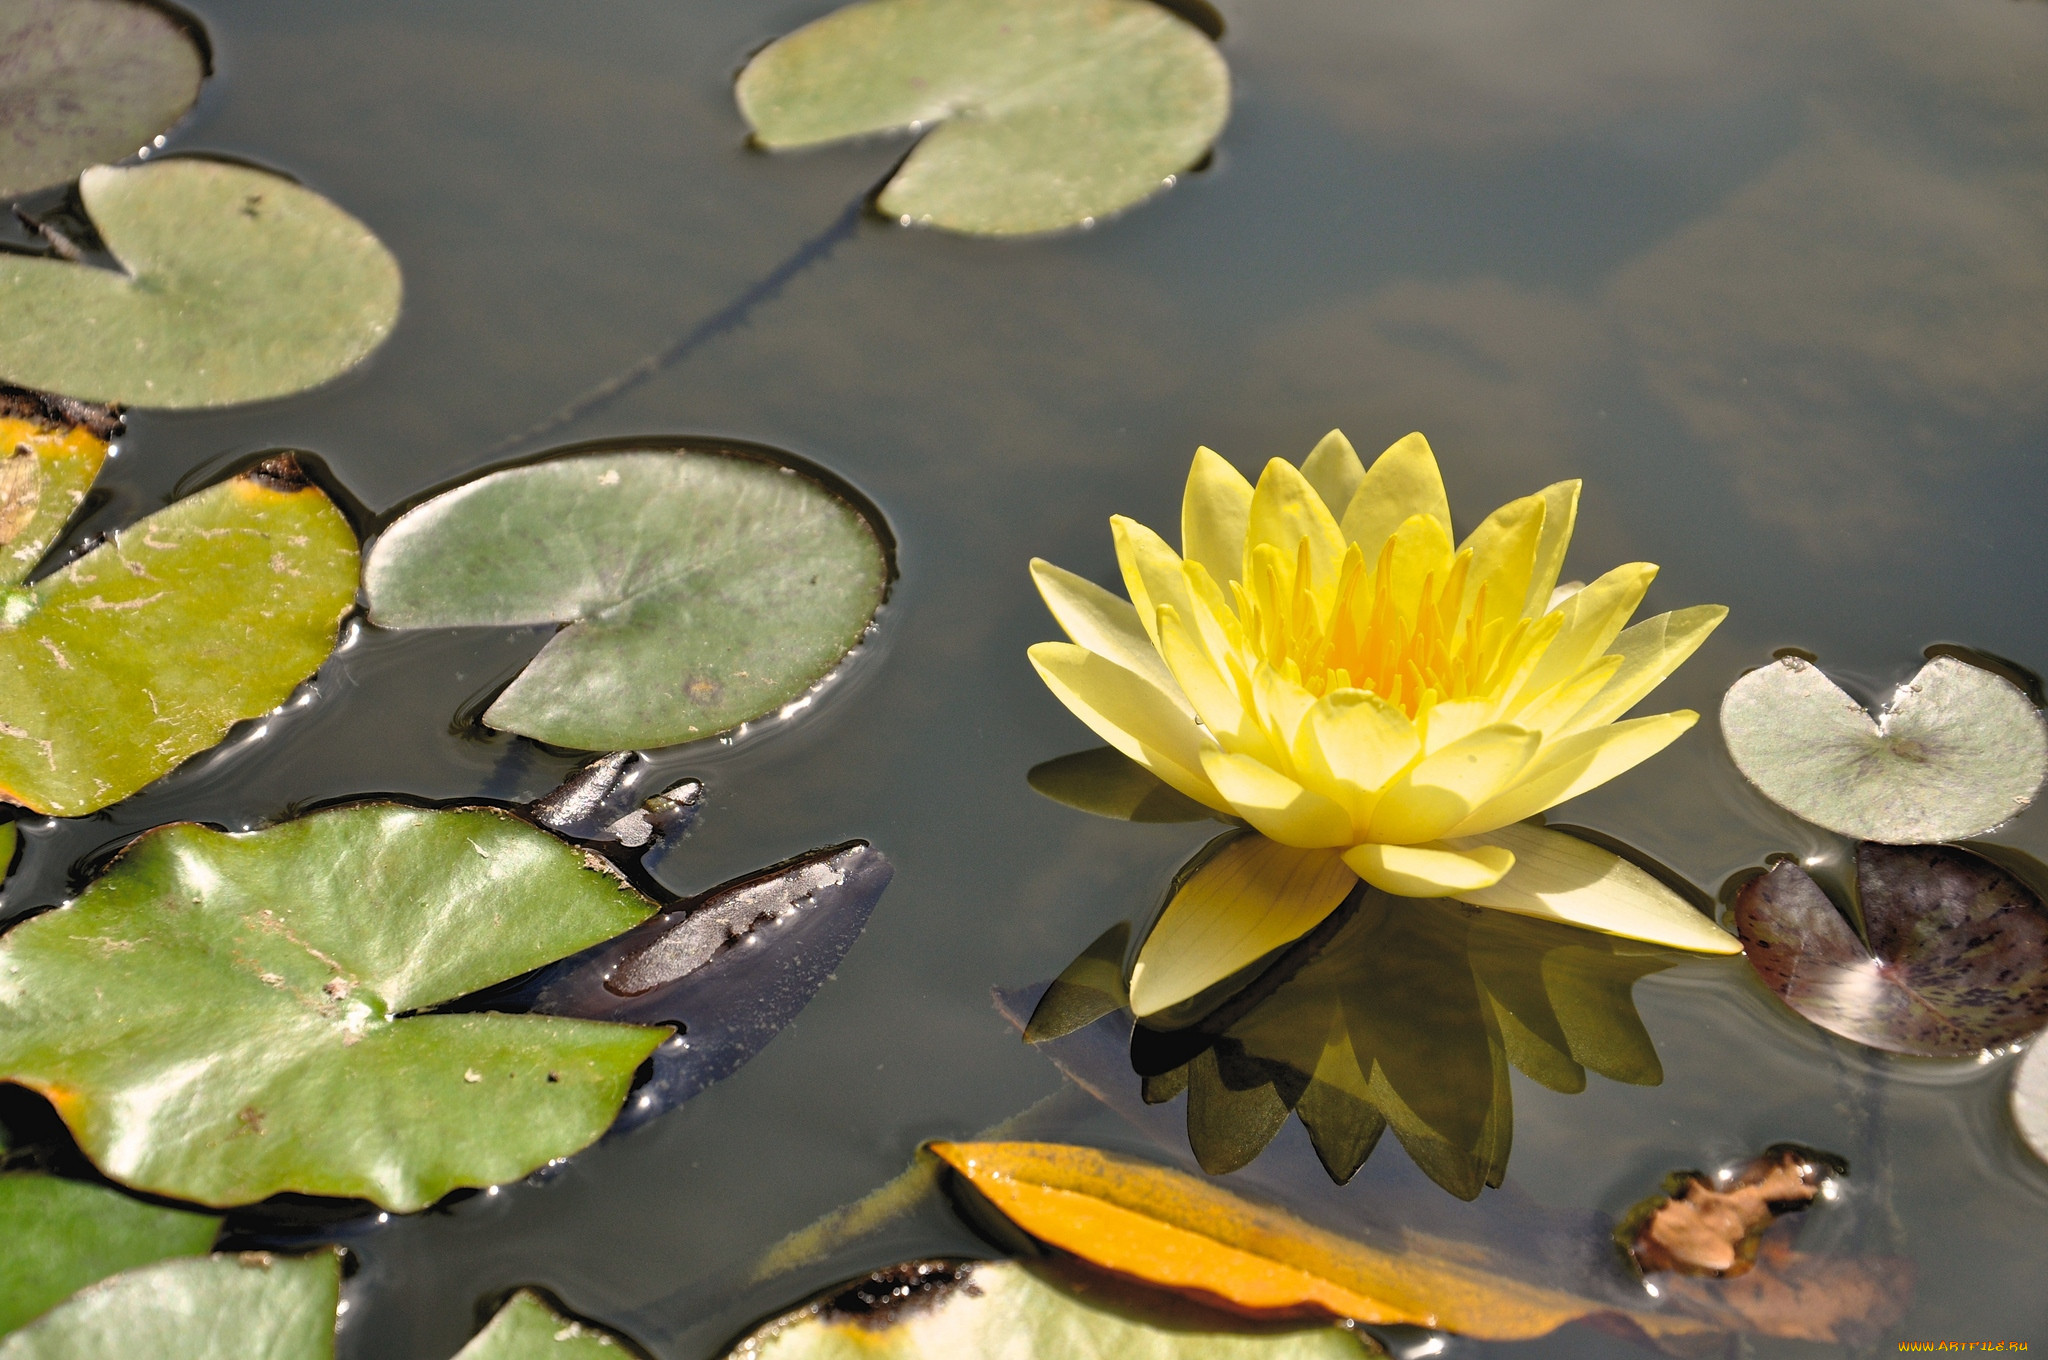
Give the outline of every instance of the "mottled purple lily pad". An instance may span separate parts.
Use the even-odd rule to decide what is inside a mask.
[[[1929,1057],[1965,1057],[2023,1037],[2048,1023],[2048,910],[2035,892],[1986,858],[1952,846],[1896,847],[1864,842],[1857,851],[1858,889],[1869,937],[1868,948],[1814,880],[1792,861],[1783,862],[1744,885],[1735,904],[1735,921],[1747,958],[1761,979],[1803,1017],[1834,1033],[1883,1050]]]

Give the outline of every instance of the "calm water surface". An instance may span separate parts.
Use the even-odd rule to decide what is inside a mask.
[[[1027,767],[1094,742],[1035,681],[1023,648],[1053,634],[1023,570],[1033,553],[1112,581],[1111,511],[1170,528],[1191,450],[1208,442],[1249,472],[1341,425],[1367,453],[1419,427],[1440,453],[1462,530],[1499,502],[1569,475],[1589,484],[1569,576],[1640,558],[1665,565],[1645,611],[1717,600],[1732,618],[1658,698],[1709,712],[1739,672],[1794,644],[1876,697],[1947,640],[2048,668],[2048,4],[2037,0],[1281,0],[1224,4],[1238,102],[1212,167],[1118,221],[1050,240],[992,245],[871,221],[737,329],[617,405],[541,442],[633,434],[721,435],[773,443],[835,468],[887,512],[903,573],[875,645],[812,713],[784,729],[660,758],[709,784],[708,813],[663,874],[681,892],[854,835],[884,848],[899,876],[833,985],[744,1072],[637,1135],[577,1158],[564,1174],[394,1224],[361,1242],[342,1348],[349,1357],[445,1358],[472,1332],[479,1301],[533,1282],[667,1356],[700,1357],[816,1286],[905,1255],[977,1250],[977,1239],[937,1207],[801,1275],[748,1291],[735,1280],[760,1250],[899,1172],[921,1139],[972,1134],[1061,1089],[1061,1077],[990,1008],[989,988],[1048,978],[1110,922],[1141,915],[1210,828],[1097,822],[1030,793]],[[134,417],[90,532],[160,506],[193,471],[278,445],[311,449],[373,514],[493,460],[491,448],[741,293],[888,172],[900,141],[773,158],[747,152],[729,81],[751,49],[830,8],[828,0],[439,3],[201,0],[220,71],[172,149],[237,155],[294,174],[372,224],[405,265],[407,309],[395,338],[362,370],[315,394],[225,413]],[[1783,1010],[1737,960],[1691,963],[1636,988],[1666,1081],[1560,1097],[1516,1075],[1511,1190],[1541,1205],[1621,1211],[1664,1174],[1795,1139],[1851,1159],[1856,1249],[1913,1258],[1920,1283],[1902,1338],[2048,1340],[2048,1172],[2021,1149],[2002,1111],[2009,1066],[1895,1060],[1828,1037]],[[573,762],[451,725],[545,640],[525,631],[357,639],[322,670],[313,700],[96,819],[33,830],[7,912],[59,900],[79,858],[175,817],[244,826],[348,794],[533,797]],[[1708,721],[1658,761],[1555,814],[1638,844],[1707,888],[1809,835],[1744,790]],[[1578,1357],[1645,1353],[1578,1327],[1518,1347],[1452,1342],[1455,1356]],[[1074,1101],[1044,1117],[1070,1138],[1143,1149],[1133,1130]],[[2037,811],[1998,838],[2048,853],[2048,821]],[[1744,1341],[1745,1356],[1828,1354],[1802,1342]]]

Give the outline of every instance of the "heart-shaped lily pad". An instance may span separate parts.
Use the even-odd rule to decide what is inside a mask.
[[[24,580],[54,543],[85,497],[108,453],[108,440],[119,422],[104,409],[83,407],[81,403],[56,403],[35,393],[0,388],[0,587],[12,587]]]
[[[301,1257],[248,1253],[173,1260],[116,1275],[78,1293],[31,1324],[0,1340],[0,1360],[91,1360],[119,1356],[147,1356],[170,1360],[227,1360],[231,1357],[259,1357],[263,1360],[332,1360],[340,1279],[340,1255],[332,1248]]]
[[[796,700],[833,669],[862,636],[884,595],[890,567],[876,525],[844,497],[793,468],[736,450],[680,450],[590,452],[492,472],[434,498],[399,518],[374,542],[364,572],[372,622],[391,628],[567,624],[484,713],[485,724],[561,746],[597,750],[666,746],[714,736]]]
[[[1733,914],[1748,959],[1759,977],[1795,1011],[1824,1029],[1879,1049],[1922,1056],[1963,1057],[2015,1040],[2048,1024],[2048,910],[2033,890],[1987,858],[1948,845],[1900,848],[1866,842],[1857,849],[1857,886],[1869,939],[1867,948],[1818,884],[1795,862],[1784,860],[1740,889]]]
[[[333,648],[340,619],[353,603],[358,559],[355,532],[327,496],[305,479],[294,459],[279,456],[145,518],[51,576],[0,596],[0,796],[52,815],[78,816],[119,801],[221,739],[233,723],[271,711],[316,670]]]
[[[193,103],[206,73],[206,60],[191,31],[164,10],[136,0],[11,0],[0,12],[0,198],[67,181],[89,165],[126,158],[178,121]]]
[[[219,1218],[145,1203],[99,1185],[41,1174],[0,1174],[0,1271],[0,1335],[16,1329],[83,1288],[109,1276],[169,1258],[204,1254],[210,1249],[220,1225]]]
[[[1228,70],[1212,42],[1195,27],[1150,0],[863,0],[824,17],[766,47],[742,72],[735,93],[759,144],[781,150],[881,132],[932,128],[879,194],[878,208],[889,216],[974,234],[1008,235],[1048,231],[1091,222],[1149,197],[1203,157],[1222,130],[1231,102]]]
[[[538,1015],[416,1014],[605,940],[648,916],[652,904],[573,848],[511,815],[488,809],[434,811],[375,804],[326,810],[256,832],[227,834],[184,823],[142,835],[73,904],[29,919],[0,938],[0,1077],[44,1093],[95,1165],[125,1185],[210,1205],[243,1205],[283,1191],[372,1199],[388,1209],[417,1210],[456,1188],[512,1180],[590,1143],[617,1115],[633,1073],[668,1031]]]
[[[237,165],[194,159],[170,159],[128,168],[97,166],[79,176],[80,199],[121,271],[53,258],[0,254],[0,380],[86,399],[144,407],[207,407],[281,396],[325,383],[357,364],[384,340],[397,319],[402,289],[398,264],[370,229],[321,196],[279,176]]]
[[[1936,656],[1899,690],[1889,708],[1877,719],[1806,660],[1789,656],[1741,677],[1724,698],[1720,719],[1729,752],[1742,773],[1774,802],[1808,821],[1851,837],[1895,844],[1931,843],[1979,835],[2030,805],[2048,771],[2048,729],[2030,698],[2007,679],[1949,656]]]

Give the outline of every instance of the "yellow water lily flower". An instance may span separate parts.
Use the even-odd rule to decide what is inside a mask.
[[[1102,738],[1190,798],[1244,821],[1279,845],[1337,856],[1349,872],[1395,895],[1462,898],[1697,950],[1732,951],[1735,941],[1675,896],[1649,907],[1609,884],[1628,875],[1525,819],[1616,777],[1668,745],[1697,721],[1691,710],[1617,721],[1690,655],[1727,613],[1719,605],[1682,609],[1625,628],[1657,570],[1643,562],[1619,566],[1584,588],[1557,587],[1581,485],[1565,481],[1500,507],[1458,545],[1437,463],[1424,437],[1411,433],[1366,468],[1343,435],[1333,431],[1299,468],[1273,459],[1253,486],[1214,451],[1200,449],[1187,480],[1178,554],[1154,532],[1121,515],[1111,520],[1128,601],[1040,559],[1031,568],[1047,605],[1072,642],[1034,645],[1029,656],[1051,691]]]

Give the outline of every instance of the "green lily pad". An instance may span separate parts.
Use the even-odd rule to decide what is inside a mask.
[[[117,422],[102,411],[92,425],[78,423],[33,393],[0,389],[0,587],[12,587],[24,580],[63,531],[95,479],[107,453],[107,440]]]
[[[634,1071],[669,1031],[545,1016],[483,1013],[416,1014],[612,937],[651,914],[652,904],[568,844],[492,808],[434,811],[372,803],[323,811],[252,833],[224,834],[192,823],[162,827],[138,837],[73,904],[28,919],[0,938],[0,1077],[43,1093],[102,1172],[136,1188],[214,1206],[246,1204],[283,1191],[370,1199],[392,1210],[418,1210],[454,1189],[515,1179],[596,1139],[619,1111]]]
[[[83,1288],[109,1276],[169,1258],[205,1254],[213,1243],[221,1220],[211,1216],[147,1204],[98,1185],[40,1174],[0,1174],[0,1240],[8,1245],[0,1254],[0,1335],[15,1330]]]
[[[560,746],[597,750],[666,746],[706,738],[774,712],[823,679],[861,638],[885,594],[889,566],[875,526],[841,496],[791,468],[740,453],[688,450],[591,452],[492,472],[436,497],[399,518],[373,544],[363,573],[373,623],[392,628],[566,624],[483,715],[486,724]]]
[[[301,1257],[251,1253],[172,1260],[118,1274],[82,1291],[27,1326],[0,1340],[0,1360],[106,1360],[110,1357],[149,1356],[172,1360],[332,1360],[340,1278],[339,1253],[329,1249]]]
[[[1203,158],[1225,125],[1231,100],[1228,69],[1211,41],[1191,24],[1149,0],[1047,0],[1023,6],[1004,0],[865,0],[836,11],[769,45],[744,69],[735,88],[740,109],[762,146],[783,150],[889,131],[927,132],[881,192],[877,206],[885,215],[966,233],[999,236],[1041,232],[1085,224],[1148,198]]]
[[[485,1328],[458,1353],[454,1360],[626,1360],[637,1353],[611,1333],[558,1313],[532,1290],[520,1290],[492,1318]]]
[[[2048,910],[2035,890],[1988,857],[1950,846],[1899,847],[1865,843],[1856,850],[1857,889],[1868,937],[1867,947],[1815,880],[1790,859],[1749,880],[1737,895],[1734,917],[1749,963],[1763,982],[1799,1014],[1822,1028],[1872,1047],[1921,1056],[1962,1058],[2023,1037],[2048,1023]]]
[[[305,480],[294,460],[282,456],[193,495],[129,527],[56,573],[0,596],[0,796],[50,815],[79,816],[119,801],[221,739],[234,723],[273,710],[329,656],[340,619],[353,604],[358,556],[354,530],[326,495]]]
[[[1324,1324],[1257,1323],[1211,1311],[1162,1291],[1148,1290],[1104,1273],[1046,1263],[925,1261],[892,1266],[766,1324],[727,1354],[729,1360],[1008,1360],[1012,1357],[1058,1357],[1062,1360],[1361,1360],[1386,1353],[1365,1334]]]
[[[2029,806],[2048,773],[2048,729],[2030,698],[2008,679],[1949,656],[1935,656],[1901,689],[1877,720],[1808,661],[1790,656],[1749,673],[1729,689],[1720,712],[1724,738],[1736,765],[1767,797],[1801,818],[1853,838],[1896,844],[1934,843],[1981,834]]]
[[[385,339],[398,316],[402,288],[398,263],[368,228],[319,195],[276,175],[238,165],[195,159],[168,159],[129,168],[95,166],[78,178],[82,203],[121,271],[52,258],[0,254],[0,380],[95,401],[168,408],[220,406],[286,395],[322,384],[355,366]]]
[[[0,13],[0,199],[66,181],[88,166],[128,157],[177,122],[193,104],[206,73],[206,58],[188,28],[160,8],[133,0],[11,0]]]

